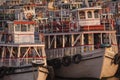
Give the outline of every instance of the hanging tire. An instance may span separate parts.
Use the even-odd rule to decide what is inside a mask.
[[[47,60],[47,65],[52,66],[53,66],[53,64],[52,60]]]
[[[71,63],[71,57],[69,56],[65,56],[67,57],[63,57],[62,62],[63,66],[69,66]]]
[[[53,68],[57,69],[61,68],[62,63],[61,60],[62,59],[56,58],[52,60],[52,64]]]
[[[113,62],[115,65],[120,64],[120,57],[117,53],[114,57]]]
[[[3,66],[3,67],[0,68],[0,78],[3,78],[6,74],[7,68]]]
[[[11,67],[8,67],[8,71],[7,69],[8,74],[13,74],[15,72],[15,68]]]
[[[79,64],[82,58],[81,54],[77,54],[72,57],[73,63],[78,64]]]

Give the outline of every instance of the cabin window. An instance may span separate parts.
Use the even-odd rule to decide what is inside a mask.
[[[30,7],[27,7],[27,10],[30,10]]]
[[[92,13],[93,12],[89,11],[87,12],[88,18],[92,18]]]
[[[21,31],[27,31],[27,29],[26,25],[21,25]]]
[[[94,16],[95,18],[99,18],[99,12],[98,11],[94,11]]]
[[[105,34],[105,33],[102,35],[103,39],[102,37],[103,41],[102,39],[103,43],[104,44],[109,44],[109,34]]]
[[[14,31],[14,24],[13,23],[9,23],[8,26],[10,32]]]
[[[30,25],[30,31],[34,31],[34,27],[33,26],[35,25]]]
[[[31,28],[29,24],[28,27],[28,31],[31,31]]]
[[[21,25],[16,25],[15,27],[15,31],[21,31],[20,26]]]
[[[81,8],[83,6],[80,4],[78,4],[78,8]]]
[[[33,7],[30,8],[33,10]]]
[[[50,17],[52,17],[54,14],[51,12],[49,12]]]
[[[85,19],[85,12],[81,11],[80,13],[79,11],[80,19]]]

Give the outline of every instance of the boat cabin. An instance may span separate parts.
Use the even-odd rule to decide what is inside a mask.
[[[35,42],[34,39],[34,28],[35,22],[33,21],[12,21],[14,22],[8,21],[7,24],[8,22],[8,27],[6,27],[6,28],[1,36],[1,42],[12,43],[34,43]]]
[[[102,7],[91,7],[89,8],[85,8],[72,10],[72,20],[74,21],[78,21],[76,20],[80,21],[78,22],[80,26],[87,26],[96,25],[100,25],[100,16],[99,12],[101,8]]]

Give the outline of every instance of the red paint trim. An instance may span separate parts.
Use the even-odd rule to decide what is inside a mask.
[[[42,56],[38,57],[27,57],[21,58],[23,57],[18,58],[16,57],[6,58],[4,57],[0,59],[0,60],[3,59],[3,60],[7,60],[12,59],[10,60],[18,59],[22,59],[20,60],[25,59],[39,59],[48,58],[45,56]]]
[[[36,24],[36,22],[34,21],[14,21],[14,24]]]

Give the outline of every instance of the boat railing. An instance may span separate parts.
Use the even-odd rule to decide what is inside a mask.
[[[95,49],[95,45],[91,44],[89,45],[85,45],[70,47],[59,48],[53,49],[48,49],[46,50],[46,54],[48,59],[59,58],[61,58],[65,56],[71,56],[77,54],[81,54],[94,51],[95,50],[101,49],[102,48],[106,48],[107,46],[108,50],[111,46],[113,51],[118,51],[116,50],[117,48],[116,49],[117,44],[105,45],[104,43],[104,47],[100,46],[96,48]],[[102,45],[102,44],[101,43],[101,45]]]
[[[94,50],[93,46],[94,48],[94,45],[86,45],[82,46],[84,45],[80,46],[70,47],[62,48],[52,49],[48,49],[46,50],[46,54],[48,58],[49,59],[56,58],[60,57],[58,58],[65,56],[69,56],[77,54],[82,54],[80,53],[88,52]]]
[[[47,29],[49,28],[41,29],[38,31],[41,33],[54,33],[67,32],[75,32],[88,31],[110,31],[114,30],[114,28],[109,26],[99,25],[97,25],[93,26],[95,25],[91,26],[87,25],[89,26],[85,26],[73,27],[62,27],[58,28],[58,27],[51,28]]]
[[[0,64],[1,62],[0,66],[6,66],[13,67],[20,66],[31,65],[33,60],[39,60],[43,59],[38,57],[38,58],[29,57],[31,58],[8,58],[2,59],[4,58],[0,59]]]

